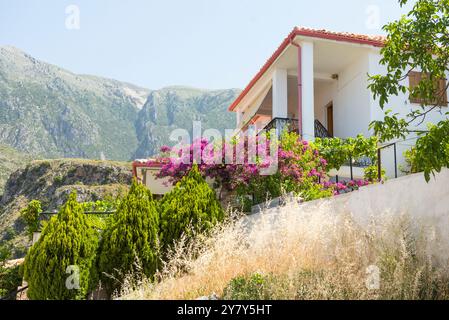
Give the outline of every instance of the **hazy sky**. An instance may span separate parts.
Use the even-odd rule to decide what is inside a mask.
[[[246,0],[70,0],[0,0],[0,45],[14,45],[35,57],[78,73],[93,74],[130,82],[152,89],[156,89],[170,85],[186,85],[205,88],[243,88],[295,25],[371,34],[380,34],[382,25],[391,20],[399,18],[403,12],[395,0]]]

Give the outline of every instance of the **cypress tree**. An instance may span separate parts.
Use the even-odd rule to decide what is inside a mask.
[[[45,300],[62,300],[85,299],[88,292],[92,287],[91,271],[95,261],[95,256],[98,245],[98,234],[90,225],[80,205],[75,198],[77,193],[73,192],[57,216],[53,217],[45,227],[38,242],[32,247],[26,257],[24,265],[24,276],[29,286],[27,294],[30,299]]]
[[[171,192],[165,195],[160,204],[161,215],[160,230],[160,237],[164,250],[173,245],[184,234],[189,237],[194,233],[207,231],[218,222],[224,220],[224,212],[221,205],[217,199],[215,191],[210,187],[200,173],[196,164],[194,165],[187,175],[179,182]]]
[[[155,202],[154,202],[150,191],[144,186],[133,181],[130,191],[120,203],[116,213],[110,222],[103,235],[100,245],[98,267],[101,274],[101,280],[109,294],[120,288],[123,278],[129,274],[136,272],[142,273],[148,277],[152,277],[156,271],[159,259],[158,254],[159,250],[158,231],[159,218]]]

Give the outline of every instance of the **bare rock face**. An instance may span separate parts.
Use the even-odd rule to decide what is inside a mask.
[[[24,233],[25,226],[19,217],[22,209],[26,207],[31,200],[41,200],[44,210],[54,210],[59,208],[66,200],[69,194],[75,189],[79,202],[95,201],[109,197],[115,197],[126,192],[132,180],[131,164],[118,162],[83,160],[70,159],[66,160],[35,161],[24,168],[16,171],[10,177],[5,186],[3,196],[0,202],[0,242],[10,242],[16,250],[15,257],[23,256],[23,250],[31,243]]]

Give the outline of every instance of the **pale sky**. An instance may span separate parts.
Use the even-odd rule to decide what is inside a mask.
[[[76,73],[92,74],[129,82],[152,89],[173,85],[185,85],[209,89],[234,88],[243,88],[292,29],[295,25],[317,28],[371,34],[382,34],[381,25],[398,18],[407,11],[400,8],[396,0],[231,0],[70,0],[0,0],[0,45],[13,45],[44,61],[63,67]]]

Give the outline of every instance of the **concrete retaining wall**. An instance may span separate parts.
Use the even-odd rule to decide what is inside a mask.
[[[383,184],[379,184],[363,187],[361,190],[331,198],[308,202],[287,210],[283,211],[283,207],[274,208],[265,210],[262,214],[258,213],[247,217],[245,224],[250,228],[258,223],[259,219],[268,219],[275,229],[278,217],[285,213],[292,214],[310,213],[316,210],[329,210],[333,215],[350,214],[359,225],[366,226],[376,217],[383,215],[398,215],[405,214],[411,218],[418,229],[430,227],[434,230],[436,235],[445,246],[439,248],[437,255],[443,259],[449,259],[449,170],[445,169],[427,184],[422,173],[402,177],[388,181]]]

